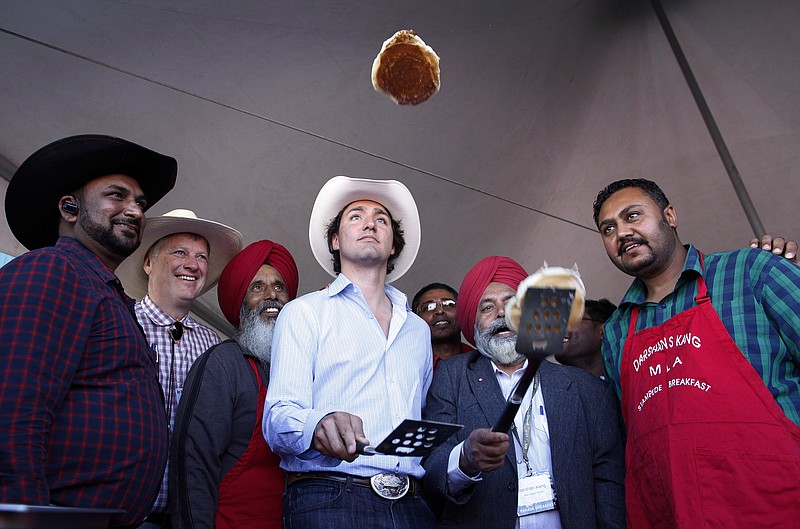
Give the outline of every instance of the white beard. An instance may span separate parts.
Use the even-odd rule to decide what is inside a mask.
[[[481,330],[478,323],[475,324],[474,330],[476,347],[479,352],[494,362],[495,364],[504,366],[517,364],[524,360],[524,356],[519,354],[515,349],[516,341],[516,335],[503,338],[494,336],[494,332],[503,327],[505,327],[505,323],[501,320],[495,320],[486,331]]]
[[[243,304],[240,313],[240,329],[236,334],[234,338],[242,347],[250,351],[266,367],[270,365],[271,347],[275,324],[275,320],[271,319],[264,321],[260,316],[262,310],[251,311]]]

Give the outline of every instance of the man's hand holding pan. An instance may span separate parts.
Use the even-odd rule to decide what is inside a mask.
[[[334,412],[327,415],[320,420],[315,429],[312,447],[324,455],[344,460],[350,462],[354,461],[358,455],[356,448],[357,441],[369,445],[369,440],[365,437],[361,418],[346,412]]]

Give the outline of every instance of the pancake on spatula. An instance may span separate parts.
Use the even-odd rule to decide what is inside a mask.
[[[440,80],[439,57],[413,30],[400,30],[382,44],[382,48],[373,63],[371,78],[375,90],[388,96],[396,103],[402,105],[414,105],[424,102],[439,90]]]
[[[524,297],[530,287],[544,287],[570,289],[575,289],[575,295],[568,321],[567,328],[572,329],[583,317],[586,292],[585,287],[581,279],[576,266],[571,269],[556,267],[548,267],[546,263],[539,270],[522,281],[519,286],[516,295],[507,302],[505,312],[505,318],[507,326],[516,332],[519,330],[519,323],[521,319],[521,308],[524,302]]]

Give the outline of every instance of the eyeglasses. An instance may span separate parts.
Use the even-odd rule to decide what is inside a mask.
[[[440,301],[431,301],[424,304],[419,305],[417,309],[417,314],[421,314],[433,312],[436,310],[437,306],[439,306],[444,310],[455,310],[456,305],[456,301],[452,299],[444,299]]]

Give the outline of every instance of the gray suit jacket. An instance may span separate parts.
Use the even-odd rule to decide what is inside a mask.
[[[580,369],[543,361],[539,371],[550,435],[553,475],[563,529],[610,528],[625,528],[624,487],[624,441],[616,399],[609,384]],[[482,475],[483,481],[475,485],[467,496],[457,499],[447,496],[446,481],[448,458],[453,447],[466,439],[470,432],[477,428],[491,428],[502,413],[505,403],[490,361],[478,352],[474,351],[446,359],[439,363],[428,396],[423,418],[431,420],[462,424],[466,426],[422,462],[427,472],[424,479],[425,491],[435,503],[444,502],[440,526],[472,527],[478,529],[513,529],[516,521],[517,478],[513,445],[502,468]]]

